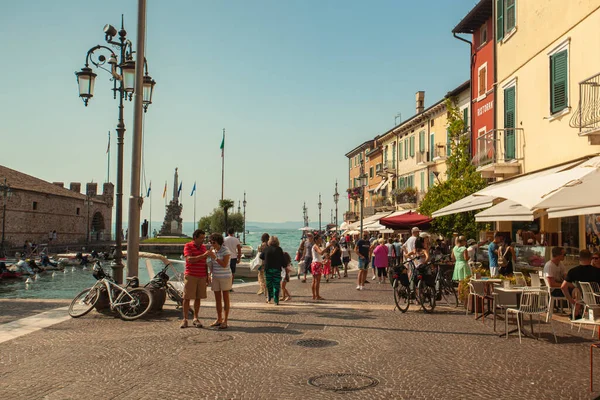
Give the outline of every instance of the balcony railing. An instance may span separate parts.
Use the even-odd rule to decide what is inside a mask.
[[[569,123],[571,127],[578,128],[580,133],[586,133],[600,129],[600,73],[579,82],[579,99],[578,108],[572,117]]]
[[[349,211],[349,212],[344,213],[344,217],[343,215],[344,221],[353,222],[357,221],[358,219],[358,214],[354,212]]]
[[[446,159],[447,157],[447,146],[448,145],[439,143],[440,144],[436,144],[434,151],[434,160],[441,159]]]
[[[491,130],[477,138],[477,146],[475,155],[472,161],[477,168],[492,164],[506,163],[522,159],[523,157],[524,137],[522,128],[506,128],[504,129],[497,129]]]
[[[396,162],[392,160],[389,160],[383,163],[383,170],[387,172],[395,172],[396,168]]]

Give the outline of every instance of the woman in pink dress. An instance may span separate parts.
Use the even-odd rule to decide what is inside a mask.
[[[380,284],[385,281],[386,276],[386,272],[388,265],[388,249],[385,245],[385,240],[381,238],[378,240],[378,244],[373,251],[374,257],[374,266],[376,267],[378,279]]]

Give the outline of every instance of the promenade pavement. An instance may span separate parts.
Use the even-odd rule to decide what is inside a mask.
[[[484,323],[464,314],[464,310],[439,306],[433,314],[425,314],[414,306],[405,314],[394,311],[392,287],[371,282],[364,291],[355,291],[355,272],[348,278],[322,283],[321,295],[327,300],[313,302],[309,284],[293,278],[289,284],[293,299],[278,306],[265,304],[263,296],[256,296],[257,285],[235,287],[229,330],[205,328],[216,318],[212,293],[200,309],[204,328],[179,329],[180,312],[168,301],[163,312],[147,319],[128,322],[92,311],[88,316],[64,321],[2,343],[0,354],[0,399],[196,399],[200,398],[221,399],[468,399],[595,399],[589,392],[589,345],[593,342],[590,330],[571,330],[568,324],[555,322],[559,343],[554,345],[549,326],[542,325],[542,339],[524,338],[520,345],[516,333],[506,340],[493,331],[491,318]],[[52,308],[64,307],[65,302],[5,300],[0,302],[0,333],[4,325]],[[595,383],[600,391],[600,376]]]

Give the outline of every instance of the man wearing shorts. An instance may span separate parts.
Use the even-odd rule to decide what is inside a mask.
[[[370,251],[371,247],[368,234],[364,233],[363,239],[357,240],[354,250],[358,256],[358,265],[359,271],[357,279],[357,285],[356,290],[364,290],[364,282],[366,281],[369,263],[370,257]]]
[[[184,328],[188,327],[188,317],[190,300],[194,299],[193,309],[194,313],[193,325],[199,328],[203,327],[198,318],[201,300],[207,298],[207,284],[210,284],[210,278],[207,273],[207,266],[206,259],[209,253],[203,243],[205,236],[205,232],[198,229],[193,234],[193,240],[187,243],[184,247],[185,264],[184,283],[183,320],[180,327]]]
[[[241,244],[239,239],[234,236],[234,229],[229,227],[228,232],[228,236],[224,240],[224,245],[229,251],[231,256],[230,260],[230,264],[232,284],[236,270],[236,266],[241,259]],[[233,288],[228,291],[233,292]]]

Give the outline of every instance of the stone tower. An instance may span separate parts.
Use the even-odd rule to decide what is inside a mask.
[[[181,217],[182,208],[182,204],[179,203],[178,192],[178,168],[176,168],[174,176],[173,197],[172,199],[166,207],[166,214],[159,235],[164,236],[184,236],[182,232],[182,223],[183,221]]]

